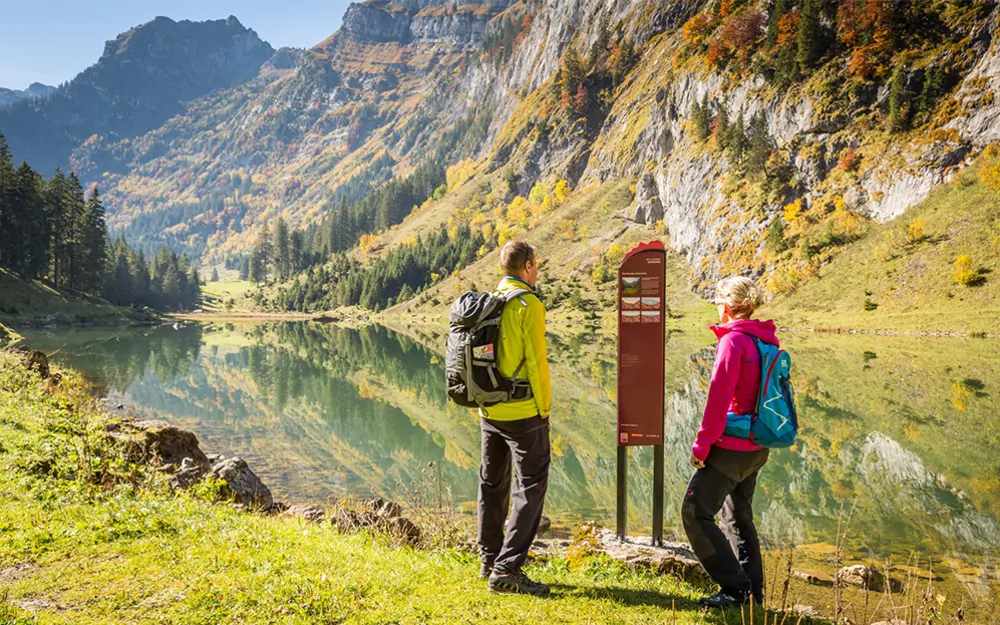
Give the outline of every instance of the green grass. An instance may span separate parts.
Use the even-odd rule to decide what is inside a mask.
[[[851,245],[821,272],[819,278],[808,281],[795,292],[774,302],[767,310],[783,325],[824,329],[845,329],[942,332],[997,333],[996,320],[1000,314],[1000,202],[1000,194],[980,184],[974,168],[959,175],[956,180],[935,190],[929,198],[895,220],[877,227],[863,239]],[[970,255],[983,280],[977,286],[964,286],[955,281],[955,260],[963,255]],[[908,227],[918,219],[925,222],[923,239],[912,241],[908,235]]]
[[[86,410],[91,403],[86,387],[68,372],[57,387],[26,372],[16,357],[0,352],[0,481],[4,486],[4,505],[0,510],[0,573],[12,566],[30,565],[22,574],[7,578],[0,599],[0,623],[457,623],[723,623],[723,616],[699,612],[694,600],[704,591],[675,578],[628,571],[624,566],[602,558],[587,558],[574,565],[560,559],[532,566],[529,573],[553,585],[553,597],[544,599],[491,595],[476,575],[478,562],[469,552],[450,550],[422,550],[400,547],[379,535],[338,533],[331,526],[241,512],[188,493],[172,493],[150,467],[128,464],[120,448],[110,446],[103,435],[102,418]],[[739,615],[728,614],[729,622],[739,622]]]
[[[0,321],[9,325],[44,322],[51,314],[58,313],[64,318],[63,322],[78,323],[113,324],[128,322],[130,311],[113,305],[101,299],[77,295],[55,290],[51,286],[39,281],[27,281],[19,278],[4,269],[0,269]]]
[[[240,311],[253,309],[250,303],[246,296],[253,290],[254,286],[252,282],[240,280],[223,280],[212,282],[208,282],[202,286],[202,309],[209,311]],[[233,306],[227,307],[228,301],[233,300]]]

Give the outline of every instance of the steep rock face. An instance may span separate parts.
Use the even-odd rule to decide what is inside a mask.
[[[413,18],[410,28],[414,40],[426,43],[442,43],[450,45],[474,47],[482,43],[492,14],[484,9],[475,6],[471,8],[462,7],[462,9],[453,11],[442,11],[428,10],[420,12]]]
[[[26,160],[42,172],[68,166],[70,151],[94,134],[128,139],[158,127],[168,118],[182,111],[182,102],[196,98],[213,90],[233,85],[251,78],[275,51],[235,18],[210,22],[175,21],[160,16],[148,24],[133,29],[108,42],[101,59],[47,99],[0,111],[0,131],[5,133],[18,160]],[[111,163],[102,163],[108,170],[117,168]]]
[[[411,17],[409,12],[398,6],[379,6],[367,3],[359,4],[355,3],[350,5],[343,19],[343,29],[352,37],[361,41],[384,42],[404,42],[410,39],[410,27]]]

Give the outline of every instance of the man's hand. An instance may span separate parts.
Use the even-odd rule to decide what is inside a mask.
[[[691,466],[697,469],[701,469],[705,468],[705,463],[692,454],[690,461]]]
[[[544,420],[550,419],[549,418],[550,414],[541,414],[540,417]]]

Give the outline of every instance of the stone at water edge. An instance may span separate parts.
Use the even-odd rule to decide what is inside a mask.
[[[668,574],[690,579],[708,579],[707,575],[688,544],[665,542],[662,547],[653,547],[651,537],[639,537],[627,536],[625,542],[620,542],[615,532],[596,524],[586,524],[581,529],[574,541],[567,551],[569,558],[575,555],[604,554],[633,568],[649,570],[659,573]]]
[[[224,482],[225,497],[237,504],[261,510],[270,510],[274,503],[272,494],[268,488],[250,468],[245,461],[238,457],[233,457],[222,461],[214,466],[208,476]]]
[[[282,514],[286,516],[301,518],[307,521],[314,522],[321,522],[326,516],[326,512],[322,507],[311,505],[292,505],[285,510]]]
[[[538,527],[537,534],[540,535],[544,534],[550,531],[552,527],[552,523],[550,518],[546,516],[542,516]]]
[[[193,464],[206,470],[211,467],[209,460],[201,449],[197,438],[193,433],[176,427],[164,421],[156,420],[139,420],[135,421],[126,421],[109,426],[109,433],[117,438],[135,442],[139,448],[137,461],[149,461],[155,458],[167,465],[173,465],[174,468],[181,467],[185,459],[190,459]]]
[[[837,579],[843,583],[855,586],[875,592],[883,592],[888,589],[892,592],[900,592],[902,589],[902,585],[899,581],[892,579],[887,579],[885,575],[878,571],[870,567],[863,565],[854,565],[844,567],[837,572]]]
[[[209,469],[204,466],[198,464],[191,458],[187,457],[182,460],[180,467],[173,477],[172,484],[175,488],[189,488],[203,479]]]

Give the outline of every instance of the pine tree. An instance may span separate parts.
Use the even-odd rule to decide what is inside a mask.
[[[695,133],[699,141],[703,141],[707,139],[711,131],[711,110],[708,98],[707,90],[701,102],[695,101],[692,113]]]
[[[291,252],[288,227],[283,218],[279,217],[275,229],[275,233],[273,247],[273,266],[279,280],[285,280],[292,274]]]
[[[220,279],[219,273],[217,268],[213,266],[213,270],[211,276],[211,282],[218,282]]]
[[[88,293],[97,294],[103,286],[108,256],[108,248],[107,229],[105,221],[105,212],[100,197],[99,191],[95,188],[85,205],[81,219],[80,230],[81,249],[80,254],[82,276],[80,281],[82,289]]]
[[[747,158],[747,167],[749,172],[754,173],[764,173],[766,176],[766,163],[771,153],[772,147],[764,111],[759,111],[751,120],[751,133]]]
[[[797,40],[797,49],[796,62],[800,71],[806,71],[814,67],[820,56],[822,48],[820,24],[821,0],[804,0],[800,16]]]
[[[737,166],[742,166],[748,147],[748,142],[745,123],[744,112],[741,110],[731,130],[727,148],[727,154],[731,162]]]
[[[907,101],[908,95],[905,85],[905,80],[903,70],[901,65],[897,65],[894,69],[890,82],[889,105],[889,124],[891,132],[900,132],[906,129],[909,124],[909,105]]]
[[[22,276],[33,278],[43,276],[49,263],[51,235],[50,207],[45,204],[43,196],[44,180],[27,163],[23,163],[16,173],[14,196],[19,204],[21,217],[17,220],[20,226],[15,248],[19,250],[21,257],[15,267]]]
[[[602,56],[606,54],[609,48],[610,38],[610,16],[606,11],[602,16],[599,25],[598,36],[591,48],[589,62],[590,67],[593,68],[597,66]]]
[[[67,272],[68,286],[72,289],[80,289],[82,285],[82,277],[85,263],[84,240],[86,202],[82,185],[78,177],[72,172],[63,181],[62,189],[64,216],[62,221],[63,229],[63,262]]]
[[[13,252],[18,236],[16,220],[17,212],[14,205],[15,201],[14,195],[16,179],[16,174],[12,161],[12,157],[4,136],[0,133],[0,266],[13,266]]]

